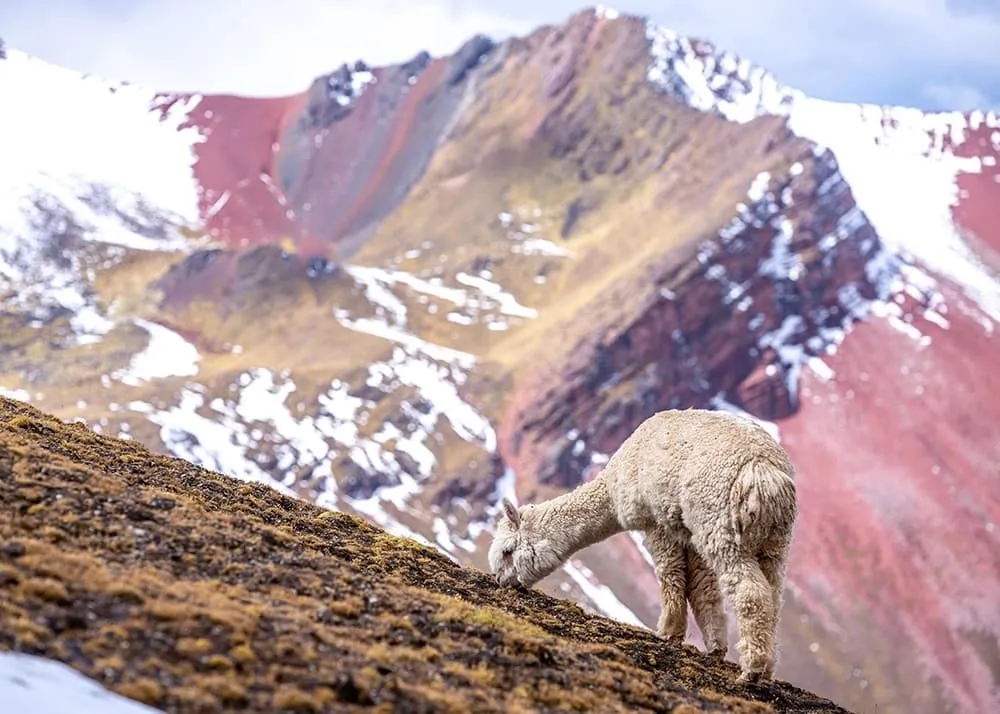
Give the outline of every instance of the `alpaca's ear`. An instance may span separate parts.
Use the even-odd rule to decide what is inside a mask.
[[[518,528],[520,525],[520,515],[516,507],[508,498],[504,497],[502,502],[505,513],[510,521],[513,528]]]

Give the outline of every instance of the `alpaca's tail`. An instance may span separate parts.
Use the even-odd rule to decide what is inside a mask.
[[[730,502],[732,523],[737,543],[759,542],[773,535],[790,530],[797,515],[797,497],[793,469],[786,459],[776,462],[766,458],[753,458],[741,467],[732,486]]]

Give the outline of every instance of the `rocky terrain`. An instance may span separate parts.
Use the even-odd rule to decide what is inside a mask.
[[[536,592],[497,587],[491,575],[456,564],[433,548],[390,535],[365,521],[202,469],[180,459],[157,455],[137,443],[99,435],[79,424],[68,425],[20,402],[0,397],[0,496],[6,506],[0,515],[0,648],[62,661],[122,696],[171,712],[248,711],[299,712],[379,710],[440,712],[617,711],[706,712],[846,712],[832,703],[782,682],[737,685],[738,668],[688,648],[673,648],[647,631],[584,613],[577,605]]]
[[[0,92],[10,109],[0,121],[0,363],[2,392],[62,418],[367,521],[434,547],[459,564],[482,567],[495,505],[504,494],[524,503],[558,493],[590,477],[635,425],[658,408],[702,406],[748,412],[778,434],[799,469],[801,505],[783,620],[780,676],[860,712],[980,712],[999,706],[1000,491],[1000,376],[992,367],[1000,351],[999,117],[992,113],[947,114],[820,101],[783,85],[767,71],[714,45],[599,7],[502,43],[475,36],[451,57],[418,56],[395,66],[344,65],[288,98],[164,94],[56,68],[9,48],[0,64]],[[629,624],[648,628],[658,616],[657,587],[641,538],[623,534],[587,550],[541,584],[544,591]]]

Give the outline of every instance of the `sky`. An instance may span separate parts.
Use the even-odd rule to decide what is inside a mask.
[[[188,90],[270,96],[302,91],[314,77],[358,58],[377,64],[405,61],[424,48],[435,55],[449,53],[477,31],[498,38],[527,33],[539,25],[557,23],[592,3],[563,0],[365,0],[288,0],[260,2],[231,0],[5,0],[0,3],[0,36],[11,46],[63,66],[164,90]],[[782,82],[824,99],[906,105],[929,109],[1000,109],[1000,0],[625,0],[610,5],[622,12],[646,15],[665,27],[709,40],[768,69]]]

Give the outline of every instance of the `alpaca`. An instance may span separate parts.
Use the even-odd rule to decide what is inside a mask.
[[[686,632],[688,601],[709,653],[723,658],[728,648],[727,619],[721,595],[724,591],[735,611],[739,633],[740,682],[772,680],[776,659],[775,641],[793,526],[798,513],[794,469],[785,450],[755,421],[730,413],[696,409],[661,411],[644,420],[621,445],[594,479],[548,501],[518,508],[506,498],[487,557],[499,585],[530,587],[562,565],[573,553],[622,531],[644,531],[660,588],[661,612],[657,626],[659,636],[682,643]]]

